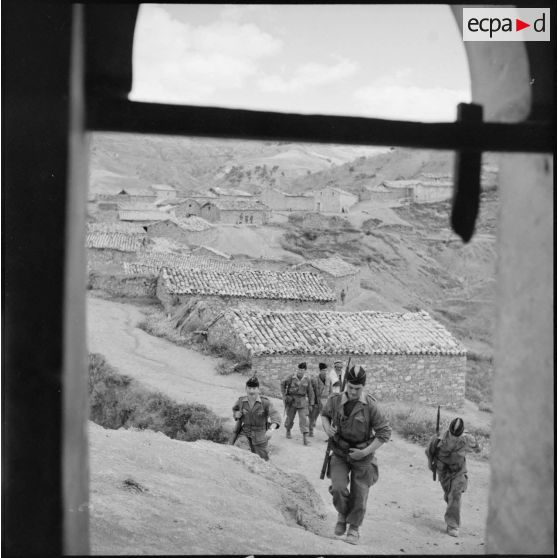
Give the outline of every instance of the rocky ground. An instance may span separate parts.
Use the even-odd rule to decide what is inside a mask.
[[[422,447],[408,442],[396,435],[379,450],[380,480],[371,490],[360,545],[355,547],[335,538],[331,533],[336,517],[327,488],[329,483],[318,479],[325,448],[325,434],[318,430],[311,446],[305,448],[295,425],[293,440],[285,440],[283,427],[273,437],[270,464],[243,450],[206,441],[190,443],[172,440],[159,433],[106,429],[90,423],[91,525],[91,550],[95,554],[483,554],[489,475],[489,463],[469,458],[470,485],[463,502],[461,536],[457,539],[446,536],[443,519],[444,505],[440,484],[432,482]],[[112,366],[178,401],[194,401],[204,403],[221,416],[229,418],[231,406],[244,389],[245,378],[239,375],[220,376],[216,374],[217,359],[151,336],[136,327],[143,315],[138,306],[88,297],[88,351],[102,353]],[[486,414],[477,412],[474,406],[466,406],[466,420],[487,421]],[[281,400],[273,402],[283,414]]]

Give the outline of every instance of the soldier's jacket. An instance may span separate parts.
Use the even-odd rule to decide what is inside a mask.
[[[391,437],[391,428],[388,421],[379,408],[374,398],[363,391],[349,416],[345,416],[343,405],[349,400],[346,393],[335,393],[329,397],[321,414],[329,419],[332,425],[337,428],[337,432],[333,439],[335,453],[335,445],[344,454],[351,447],[365,448],[375,437],[386,443]]]
[[[315,395],[316,404],[318,405],[321,411],[327,399],[332,392],[332,387],[330,375],[326,373],[326,377],[324,381],[317,375],[312,377],[312,382]]]
[[[474,437],[465,431],[458,437],[452,436],[448,429],[444,434],[437,446],[436,455],[436,468],[438,472],[467,473],[466,462],[466,454],[478,448],[478,444]],[[433,456],[431,454],[432,448],[436,446],[432,443],[438,436],[433,435],[427,447],[426,452],[427,457],[431,460]]]
[[[248,396],[242,396],[238,399],[233,408],[233,414],[236,407],[240,409],[243,415],[242,419],[243,423],[240,433],[252,438],[254,444],[265,442],[265,433],[267,429],[268,423],[276,423],[279,427],[281,424],[281,414],[274,408],[270,399],[265,396],[258,395],[251,410],[248,400]]]
[[[298,408],[306,408],[315,404],[315,395],[313,386],[310,378],[305,374],[299,379],[295,373],[281,382],[281,390],[284,400],[286,396],[289,396],[293,399],[291,404]]]

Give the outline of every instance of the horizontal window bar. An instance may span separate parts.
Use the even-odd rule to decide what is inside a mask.
[[[208,107],[147,103],[105,98],[88,98],[88,104],[86,128],[92,131],[104,131],[245,139],[344,144],[412,147],[417,148],[474,151],[517,152],[553,152],[556,140],[556,128],[547,123],[532,122],[506,123],[457,122],[453,123],[422,123],[355,117],[292,114]]]

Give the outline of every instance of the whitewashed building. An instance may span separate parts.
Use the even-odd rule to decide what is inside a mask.
[[[359,201],[358,196],[339,188],[331,187],[327,187],[314,192],[314,207],[315,211],[329,213],[347,213],[351,207]]]

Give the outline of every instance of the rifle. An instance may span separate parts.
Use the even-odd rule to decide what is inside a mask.
[[[349,370],[351,359],[351,357],[349,357],[345,370],[345,371],[342,382],[340,391],[343,392],[345,388],[347,381],[347,374]]]
[[[435,447],[432,452],[431,463],[431,467],[433,475],[433,481],[436,481],[436,475],[437,471],[436,464],[436,457],[438,446],[439,440],[440,418],[440,406],[438,406],[437,413],[436,430],[436,434],[437,438]]]
[[[236,424],[234,432],[231,435],[229,442],[230,445],[234,445],[237,440],[243,425],[243,417],[236,419]],[[234,411],[238,411],[241,409],[236,404],[233,408]]]

